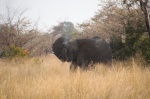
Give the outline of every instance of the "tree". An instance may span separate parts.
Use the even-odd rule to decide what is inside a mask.
[[[6,6],[6,15],[2,15],[0,19],[0,53],[4,52],[5,50],[9,51],[13,45],[16,48],[27,49],[30,47],[28,46],[27,48],[27,44],[32,42],[32,40],[36,38],[38,32],[37,27],[37,23],[33,24],[32,24],[28,18],[23,16],[26,10],[25,10],[21,12],[20,12],[17,10],[13,11],[10,7]]]
[[[0,20],[1,23],[0,28],[1,26],[0,31],[0,41],[1,39],[0,44],[2,46],[7,46],[14,45],[19,47],[23,47],[26,43],[35,38],[37,30],[36,25],[33,25],[32,27],[30,20],[28,18],[24,17],[23,16],[24,12],[25,14],[25,10],[20,13],[16,11],[12,11],[9,7],[6,7],[7,15],[3,16],[2,17]]]
[[[63,36],[64,37],[70,38],[73,34],[77,32],[77,31],[74,26],[73,23],[69,22],[67,22],[63,21],[65,22],[60,22],[58,25],[53,27],[53,29],[52,33],[54,36],[59,35]]]
[[[140,10],[141,9],[131,9],[130,11],[125,7],[120,4],[119,5],[117,1],[110,1],[103,5],[101,10],[98,10],[98,11],[92,19],[88,22],[84,23],[80,25],[83,31],[81,32],[87,36],[100,36],[106,39],[108,39],[113,36],[126,37],[127,28],[129,24],[134,28],[138,30],[132,32],[135,32],[133,33],[146,32],[144,22],[143,15]]]
[[[140,6],[140,7],[144,14],[145,20],[145,22],[149,36],[150,39],[150,17],[149,19],[150,15],[150,4],[149,0],[123,0],[124,4],[125,4],[129,7],[130,7],[136,3],[137,5],[139,2]]]

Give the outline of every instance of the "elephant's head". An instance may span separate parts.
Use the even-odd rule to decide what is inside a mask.
[[[62,61],[66,61],[67,59],[66,53],[67,51],[65,47],[64,42],[68,42],[69,40],[69,39],[62,37],[59,38],[53,43],[52,48],[53,51],[56,56]]]
[[[62,61],[66,61],[70,62],[76,59],[76,57],[75,57],[77,53],[78,49],[77,42],[75,41],[70,41],[70,39],[65,38],[61,37],[59,38],[53,43],[52,48],[53,51],[56,56]]]
[[[77,57],[77,53],[79,49],[78,46],[76,39],[75,41],[71,41],[65,42],[63,43],[65,47],[64,50],[66,57],[68,62],[73,61],[75,61]]]

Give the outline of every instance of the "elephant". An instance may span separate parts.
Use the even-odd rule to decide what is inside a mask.
[[[78,67],[84,70],[87,70],[89,68],[89,64],[102,63],[106,64],[110,64],[112,60],[111,51],[111,49],[109,45],[105,40],[100,37],[97,36],[92,38],[87,38],[81,39],[71,40],[67,38],[63,37],[58,38],[53,44],[52,46],[52,50],[57,57],[61,60],[61,61],[66,62],[64,61],[71,62],[70,69],[72,70],[76,70],[77,68]]]

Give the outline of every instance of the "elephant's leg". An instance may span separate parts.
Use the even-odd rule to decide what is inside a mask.
[[[70,70],[73,71],[77,70],[77,64],[76,63],[72,63],[70,66]]]
[[[85,70],[89,69],[88,68],[89,63],[88,60],[83,60],[81,65],[81,69]]]
[[[82,70],[86,70],[88,68],[88,64],[89,64],[88,60],[85,59],[84,56],[79,56],[77,59],[77,63]]]

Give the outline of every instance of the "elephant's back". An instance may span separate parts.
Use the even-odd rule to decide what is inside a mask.
[[[79,49],[80,48],[88,48],[89,46],[89,48],[94,46],[95,41],[91,39],[78,39],[77,41]]]
[[[91,39],[84,39],[78,40],[79,47],[80,49],[80,53],[86,56],[83,56],[87,59],[85,60],[92,60],[94,62],[106,62],[111,60],[111,50],[108,43],[103,39],[101,38],[95,37],[97,38]]]

